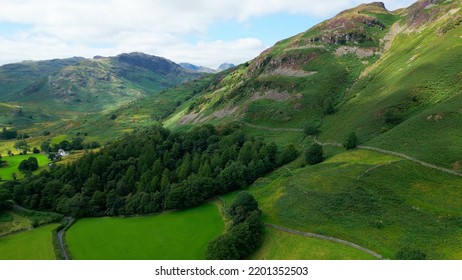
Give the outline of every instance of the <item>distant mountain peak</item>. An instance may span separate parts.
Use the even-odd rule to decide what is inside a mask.
[[[184,62],[178,64],[185,69],[196,72],[203,73],[217,73],[226,70],[230,68],[235,67],[235,65],[231,63],[222,63],[217,69],[213,69],[206,67],[202,66],[198,66],[190,63]]]
[[[223,71],[228,69],[231,68],[235,67],[235,65],[231,63],[224,63],[220,65],[217,69],[219,71]]]

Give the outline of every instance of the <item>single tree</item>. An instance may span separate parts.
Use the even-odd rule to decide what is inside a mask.
[[[314,165],[320,163],[324,160],[323,153],[323,149],[321,145],[315,143],[309,147],[305,153],[305,158],[307,163],[311,165]]]
[[[358,144],[358,140],[357,136],[355,132],[353,132],[349,134],[346,140],[343,145],[348,150],[356,148]]]
[[[304,133],[308,136],[316,136],[319,132],[319,130],[317,126],[312,124],[307,124],[309,125],[306,125],[304,129]]]
[[[26,150],[30,147],[29,146],[26,140],[18,140],[20,141],[16,141],[14,145],[14,148],[18,150]]]

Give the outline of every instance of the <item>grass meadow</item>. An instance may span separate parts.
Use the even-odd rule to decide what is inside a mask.
[[[362,150],[354,150],[333,155],[320,165],[301,167],[304,160],[300,159],[255,182],[248,190],[256,197],[263,212],[265,221],[289,228],[331,236],[350,241],[377,252],[387,258],[393,259],[400,249],[406,247],[414,248],[422,251],[431,259],[460,259],[462,250],[460,239],[462,232],[462,178],[427,168],[414,163],[390,156]],[[234,194],[223,197],[227,203],[233,199]]]
[[[66,235],[66,240],[71,254],[74,259],[96,260],[101,259],[118,260],[116,259],[133,260],[196,260],[205,258],[205,250],[208,243],[222,233],[224,229],[224,223],[217,206],[212,203],[208,203],[196,208],[182,211],[164,213],[150,216],[119,218],[88,218],[77,221],[68,231]]]
[[[22,176],[21,172],[17,169],[21,161],[26,160],[30,157],[36,157],[39,165],[39,170],[46,165],[49,161],[49,160],[46,155],[42,154],[28,154],[26,155],[5,156],[1,159],[7,162],[1,167],[0,168],[0,178],[3,180],[12,180],[13,178],[11,174],[16,173],[18,178],[21,178]]]
[[[274,229],[266,228],[265,237],[262,246],[249,258],[256,260],[372,260],[376,258],[366,253],[348,246],[329,241],[306,237],[280,231]]]
[[[56,259],[52,243],[52,231],[57,228],[59,224],[50,224],[35,229],[16,233],[0,238],[0,259],[5,260],[51,260]]]

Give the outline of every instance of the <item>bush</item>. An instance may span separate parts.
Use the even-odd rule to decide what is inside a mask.
[[[426,260],[426,254],[421,251],[417,249],[413,249],[408,247],[403,247],[405,248],[401,248],[397,253],[395,257],[395,259],[400,260]]]
[[[311,165],[314,165],[320,163],[324,160],[323,153],[323,149],[321,145],[315,143],[309,147],[305,153],[305,158],[307,163]]]
[[[309,124],[310,125],[306,125],[304,129],[304,133],[308,136],[315,136],[319,134],[319,130],[317,126]]]
[[[344,144],[343,144],[346,149],[348,150],[356,148],[358,144],[358,140],[357,136],[355,132],[351,132],[353,133],[350,133],[346,140]]]
[[[323,111],[325,115],[331,115],[335,113],[335,109],[334,102],[332,98],[329,98],[325,100],[323,104]]]
[[[290,145],[286,147],[282,150],[282,151],[278,156],[277,162],[279,166],[281,166],[291,162],[297,158],[299,154],[299,152],[295,147],[294,145]]]
[[[38,148],[34,147],[33,150],[34,155],[35,154],[39,154],[40,152],[40,150]]]
[[[209,243],[206,253],[206,258],[212,260],[234,260],[239,259],[239,254],[236,249],[235,242],[231,235],[226,234],[220,236],[214,240]]]

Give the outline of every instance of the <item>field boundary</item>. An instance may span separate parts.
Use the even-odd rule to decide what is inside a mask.
[[[373,251],[354,243],[344,240],[328,236],[313,233],[300,231],[272,224],[266,224],[267,227],[281,231],[301,236],[319,239],[330,241],[348,246],[359,250],[375,257],[379,259],[384,260],[385,258],[381,255]]]
[[[426,167],[437,170],[442,172],[460,177],[462,177],[462,173],[457,172],[453,170],[440,166],[423,161],[405,154],[383,149],[369,146],[359,145],[356,148],[360,149],[372,151],[388,155],[392,155],[401,158],[414,162]],[[303,132],[303,129],[291,128],[273,128],[267,127],[251,124],[244,122],[240,122],[243,124],[250,127],[269,131],[290,132]],[[343,147],[342,143],[334,142],[322,142],[313,137],[313,141],[317,144],[322,146],[326,146]]]

